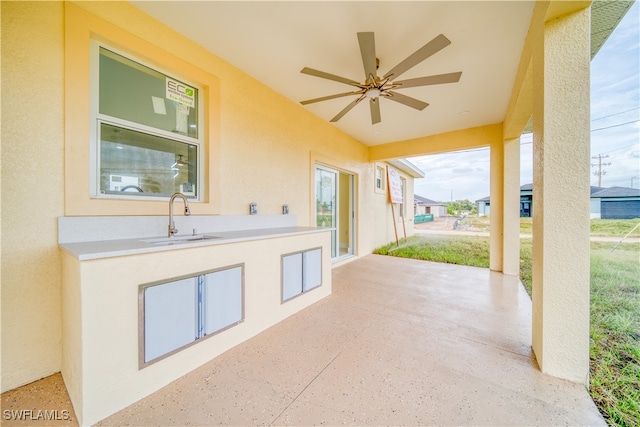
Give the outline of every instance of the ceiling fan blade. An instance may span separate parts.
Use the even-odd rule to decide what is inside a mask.
[[[379,98],[374,98],[370,99],[370,106],[371,118],[372,124],[376,124],[380,122],[381,122],[380,105]]]
[[[364,69],[365,75],[365,79],[369,79],[370,75],[373,75],[374,80],[377,76],[376,58],[374,32],[360,32],[357,33]]]
[[[393,91],[386,92],[391,95],[386,98],[421,111],[429,105],[428,103],[419,100]]]
[[[357,86],[359,83],[349,79],[332,74],[310,68],[305,67],[299,72],[306,74],[322,78],[339,82],[351,85]]]
[[[395,67],[385,74],[383,78],[391,77],[393,81],[395,79],[408,70],[444,48],[452,43],[444,35],[440,34],[415,52],[397,65]]]
[[[356,92],[347,92],[345,93],[341,93],[327,96],[308,100],[303,101],[299,102],[303,105],[311,104],[312,103],[319,102],[323,101],[351,95],[357,95],[360,93]]]
[[[364,96],[366,95],[361,95],[361,96],[353,101],[349,104],[341,111],[334,117],[329,121],[331,122],[336,122],[352,109],[357,104],[366,97]]]
[[[399,89],[420,86],[436,85],[441,84],[459,82],[462,72],[456,72],[454,73],[442,74],[399,81],[395,81],[394,84],[402,85],[395,89]]]

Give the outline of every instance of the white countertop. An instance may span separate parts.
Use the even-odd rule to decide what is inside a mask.
[[[167,236],[151,236],[144,238],[93,241],[69,243],[60,243],[58,247],[81,261],[132,255],[190,248],[196,247],[217,245],[254,240],[305,234],[329,231],[329,228],[304,227],[294,226],[290,227],[267,228],[218,232],[202,232],[197,234],[217,237],[213,239],[189,241],[179,241],[163,243],[151,243],[144,240],[161,239]],[[189,235],[180,235],[179,237]]]

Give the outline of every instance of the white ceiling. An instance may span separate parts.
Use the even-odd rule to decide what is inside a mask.
[[[421,112],[385,99],[381,101],[381,123],[372,126],[367,102],[361,102],[334,125],[367,145],[375,145],[503,121],[535,1],[317,1],[282,2],[260,1],[131,1],[134,5],[298,104],[304,100],[351,91],[348,85],[299,73],[305,66],[361,82],[365,79],[356,32],[375,32],[376,55],[380,61],[380,76],[442,32],[451,41],[450,45],[403,74],[399,80],[460,71],[462,75],[458,83],[404,89],[399,92],[431,104]],[[328,121],[355,98],[343,97],[300,107]]]

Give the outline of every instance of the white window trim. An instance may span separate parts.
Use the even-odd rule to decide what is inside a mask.
[[[197,197],[189,200],[195,202],[202,202],[205,198],[204,178],[205,136],[207,129],[205,129],[204,94],[203,88],[182,77],[164,71],[160,68],[96,40],[91,40],[90,67],[90,153],[90,199],[148,200],[168,200],[170,196],[136,196],[134,192],[121,196],[113,194],[101,194],[99,186],[100,155],[98,150],[99,140],[99,123],[105,123],[147,133],[153,135],[197,146],[198,153],[197,160],[198,175],[197,180]],[[115,117],[105,115],[98,113],[99,79],[99,60],[101,47],[167,76],[180,80],[198,90],[198,137],[195,138],[166,131]]]
[[[406,215],[406,195],[407,179],[401,175],[400,179],[402,192],[402,203],[399,204],[399,218],[404,219]]]
[[[374,192],[380,194],[387,194],[387,172],[386,165],[382,163],[374,163],[374,178],[373,180]],[[378,170],[380,170],[381,176],[381,189],[377,185],[377,176]]]

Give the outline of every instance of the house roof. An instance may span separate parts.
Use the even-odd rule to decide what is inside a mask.
[[[632,197],[640,197],[640,189],[624,187],[607,187],[609,188],[594,186],[590,186],[590,198],[609,198]],[[520,191],[533,191],[533,184],[529,183],[521,186]],[[490,201],[490,196],[486,196],[486,197],[476,200],[476,203],[483,201],[484,202]]]
[[[414,178],[424,178],[425,175],[423,171],[421,170],[415,165],[406,159],[396,159],[394,160],[389,160],[388,163],[400,170],[406,173],[410,176]]]
[[[365,79],[357,32],[373,32],[375,36],[375,53],[379,61],[379,74],[383,74],[442,33],[452,43],[403,73],[401,80],[449,73],[462,72],[459,82],[419,87],[407,87],[403,94],[428,103],[428,107],[421,111],[384,98],[380,104],[382,122],[372,126],[369,106],[363,101],[332,125],[365,144],[371,146],[502,122],[507,109],[536,0],[517,1],[332,1],[328,2],[308,1],[130,1],[133,5],[235,66],[273,90],[258,95],[276,97],[283,96],[296,103],[306,100],[353,91],[353,87],[342,82],[299,72],[306,67],[359,82]],[[596,53],[633,2],[624,0],[592,2],[592,56]],[[301,106],[327,122],[349,104],[354,96],[343,96]]]
[[[533,189],[533,185],[532,183],[528,183],[521,186],[520,189],[522,191],[532,191]],[[590,188],[590,193],[593,194],[593,193],[604,189],[604,187],[592,186]]]
[[[633,5],[633,1],[603,0],[596,0],[592,2],[591,13],[591,57],[593,58],[606,41],[618,24],[622,18]]]
[[[527,184],[525,184],[520,187],[520,191],[532,191],[533,187],[533,184],[531,183]],[[489,202],[490,200],[490,196],[486,196],[484,197],[475,201],[476,203],[481,202]]]
[[[623,187],[616,187],[604,188],[594,187],[599,190],[594,192],[592,189],[591,196],[593,198],[607,198],[632,197],[640,197],[640,189]]]
[[[437,201],[436,201],[414,194],[414,198],[415,202],[420,204],[427,205],[443,205],[445,204]]]

